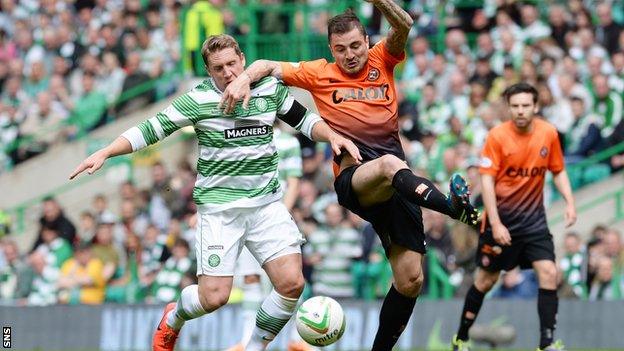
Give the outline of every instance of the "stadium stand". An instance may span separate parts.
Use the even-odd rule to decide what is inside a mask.
[[[249,62],[259,58],[293,61],[330,56],[326,44],[325,19],[353,5],[364,18],[372,41],[378,40],[387,27],[372,5],[357,1],[283,1],[279,0],[223,1],[2,1],[0,16],[0,184],[7,195],[0,203],[0,304],[23,305],[127,303],[171,301],[183,287],[194,281],[194,207],[191,197],[196,169],[184,157],[196,151],[192,131],[138,155],[111,162],[108,171],[68,187],[61,178],[89,151],[162,108],[205,73],[198,48],[208,35],[226,32],[238,37]],[[597,300],[624,299],[624,195],[621,172],[624,167],[624,4],[616,1],[597,4],[586,1],[511,2],[454,0],[446,6],[431,6],[437,2],[412,0],[403,2],[415,19],[406,59],[395,74],[400,96],[400,127],[409,166],[443,185],[454,171],[464,172],[472,184],[472,201],[481,206],[477,169],[479,152],[487,131],[508,117],[500,96],[504,88],[517,81],[526,81],[539,87],[541,115],[559,130],[582,219],[574,232],[565,232],[561,223],[562,205],[553,191],[547,201],[560,256],[561,291],[571,298]],[[341,238],[355,246],[351,252],[340,252],[349,281],[344,281],[340,297],[372,300],[384,296],[390,282],[389,267],[376,236],[353,214],[341,213],[339,223],[326,221],[333,195],[330,150],[302,138],[303,180],[293,216],[310,242],[304,250],[307,272],[319,272],[317,291],[329,294],[323,287],[324,261],[328,232],[340,232]],[[463,225],[449,222],[435,212],[424,212],[428,242],[426,298],[441,299],[463,296],[472,283],[477,233]],[[499,297],[522,296],[530,279],[513,272],[500,284]],[[77,271],[98,281],[97,287],[85,289],[67,273]]]

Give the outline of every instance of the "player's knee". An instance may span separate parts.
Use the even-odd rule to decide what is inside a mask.
[[[229,300],[230,292],[225,289],[203,289],[202,290],[200,286],[199,295],[200,302],[205,311],[209,313],[216,310],[226,304]]]
[[[387,155],[381,156],[379,159],[381,163],[381,170],[384,175],[388,180],[388,181],[392,182],[394,176],[398,170],[405,167],[405,163],[397,157],[393,155]]]
[[[405,296],[412,297],[416,297],[419,295],[423,285],[424,279],[424,275],[420,272],[409,273],[409,275],[406,279],[396,280],[395,287],[398,292]]]
[[[281,295],[285,297],[292,298],[298,298],[302,294],[305,284],[304,277],[300,274],[281,280],[283,281],[278,284],[275,284],[275,290]]]
[[[543,283],[552,283],[556,282],[557,276],[557,271],[556,267],[553,263],[552,265],[546,265],[540,268],[538,272],[538,279]]]
[[[496,283],[498,279],[498,275],[482,275],[477,278],[474,283],[475,287],[481,292],[486,293],[484,292],[489,292]]]

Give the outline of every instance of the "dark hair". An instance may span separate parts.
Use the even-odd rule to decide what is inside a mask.
[[[509,87],[504,91],[503,95],[507,103],[509,103],[511,97],[518,94],[523,93],[528,93],[532,94],[534,103],[537,103],[538,99],[538,93],[536,89],[531,85],[527,83],[522,82],[513,85]]]
[[[354,28],[357,28],[363,36],[367,36],[366,30],[355,13],[354,13],[352,9],[348,9],[343,13],[335,16],[328,20],[328,40],[330,40],[332,34],[342,34],[346,33],[350,31]]]

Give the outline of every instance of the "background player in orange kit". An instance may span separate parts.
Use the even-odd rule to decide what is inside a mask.
[[[391,350],[410,318],[423,281],[422,258],[426,250],[420,205],[448,215],[465,223],[475,224],[479,213],[469,204],[467,185],[461,176],[455,175],[450,179],[451,194],[447,197],[429,180],[415,175],[407,166],[399,138],[397,114],[398,107],[393,72],[395,66],[405,58],[404,48],[413,22],[410,16],[392,0],[370,0],[383,14],[391,26],[388,36],[369,49],[369,39],[364,28],[356,15],[348,11],[329,20],[328,25],[329,46],[336,63],[330,63],[323,59],[306,62],[294,63],[260,60],[253,63],[224,92],[221,104],[228,113],[241,99],[245,109],[250,96],[249,85],[267,75],[280,78],[288,85],[296,86],[310,91],[322,117],[334,130],[352,140],[358,147],[363,159],[362,165],[349,156],[335,157],[335,170],[338,175],[334,185],[340,204],[371,223],[380,237],[393,270],[394,282],[381,307],[379,327],[372,350]]]
[[[482,234],[479,240],[477,259],[478,269],[474,284],[467,294],[458,333],[453,340],[453,350],[467,350],[468,331],[479,311],[485,295],[497,281],[501,270],[510,270],[518,265],[522,268],[534,268],[539,282],[538,307],[541,334],[539,350],[561,350],[561,342],[552,343],[558,305],[555,257],[552,236],[548,229],[543,201],[543,192],[546,170],[554,173],[554,183],[566,202],[565,220],[568,227],[576,222],[576,213],[572,192],[566,171],[556,127],[541,119],[533,119],[537,109],[538,91],[529,84],[519,83],[508,88],[504,94],[510,110],[512,119],[492,129],[489,133],[483,149],[480,169],[486,220],[482,221]]]

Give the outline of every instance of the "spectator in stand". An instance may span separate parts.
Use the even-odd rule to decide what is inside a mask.
[[[613,55],[618,49],[618,39],[623,30],[622,26],[613,21],[611,5],[605,2],[597,5],[596,9],[599,25],[596,29],[596,36],[597,42],[605,48],[610,55]]]
[[[83,211],[80,215],[80,220],[79,224],[78,233],[79,241],[86,242],[92,242],[95,238],[97,222],[95,216],[91,212],[87,211]]]
[[[33,272],[33,277],[31,281],[30,290],[26,301],[21,301],[20,304],[26,303],[32,306],[42,306],[56,304],[58,300],[57,296],[58,288],[57,286],[60,275],[60,271],[58,267],[47,264],[45,255],[41,252],[34,252],[28,258],[29,264]]]
[[[72,222],[67,218],[65,216],[58,202],[53,197],[44,198],[42,205],[43,209],[43,215],[39,220],[40,228],[38,237],[33,246],[31,251],[38,247],[43,242],[42,235],[43,228],[51,228],[57,231],[60,237],[64,239],[71,244],[75,243],[76,239],[76,229]]]
[[[93,243],[92,250],[93,256],[101,261],[103,265],[102,271],[102,275],[105,281],[106,282],[110,281],[118,271],[121,264],[121,253],[119,248],[115,244],[113,240],[113,228],[114,222],[112,223],[100,222],[97,226],[95,237]]]
[[[468,82],[472,83],[477,83],[481,84],[486,87],[486,92],[490,90],[494,81],[497,77],[496,73],[492,71],[490,63],[490,56],[485,55],[478,57],[476,64],[475,72]]]
[[[571,163],[578,162],[589,156],[600,149],[602,143],[602,139],[600,130],[602,122],[599,116],[591,112],[586,112],[583,99],[574,95],[571,99],[571,105],[574,118],[571,128],[565,135],[565,152],[566,162]]]
[[[569,22],[569,13],[567,13],[565,7],[562,5],[550,5],[549,8],[549,24],[552,31],[551,35],[555,40],[558,46],[566,51],[567,47],[565,40],[565,36],[571,29]]]
[[[58,231],[52,227],[44,226],[41,231],[41,235],[43,242],[37,247],[35,251],[42,253],[45,257],[47,264],[54,267],[59,268],[64,264],[64,262],[71,258],[73,253],[71,246],[66,240],[60,237]]]
[[[450,106],[440,98],[434,83],[428,82],[424,87],[422,91],[422,98],[418,105],[418,118],[419,130],[424,133],[425,131],[432,132],[438,135],[443,134],[449,131],[449,120],[451,117],[452,111]]]
[[[68,121],[70,125],[70,137],[78,138],[84,135],[96,128],[106,123],[107,116],[106,111],[108,107],[107,99],[106,95],[95,87],[95,76],[90,73],[84,73],[82,77],[82,94],[74,98],[73,101],[66,100],[64,103],[71,111],[71,115]]]
[[[345,222],[344,210],[336,203],[330,203],[325,210],[325,225],[313,232],[309,239],[312,250],[311,254],[314,258],[313,291],[315,295],[321,295],[344,298],[354,297],[355,293],[353,289],[351,270],[352,261],[362,256],[362,248],[360,242],[360,234]]]
[[[62,140],[64,136],[62,129],[59,128],[67,116],[67,112],[60,102],[56,101],[48,91],[43,91],[37,94],[37,104],[30,107],[27,112],[25,119],[20,126],[20,137],[24,140],[28,142],[19,149],[20,159],[26,159],[46,151],[48,147]]]
[[[21,300],[28,296],[30,282],[25,273],[27,267],[22,257],[20,257],[18,247],[15,241],[10,239],[2,239],[0,242],[0,256],[4,256],[4,265],[0,263],[0,304],[10,303],[15,300]]]
[[[100,304],[104,302],[106,280],[104,276],[104,267],[101,261],[93,256],[91,245],[90,243],[78,243],[75,248],[75,255],[64,264],[61,269],[61,274],[58,281],[59,293],[59,302],[67,304]]]
[[[522,32],[524,41],[529,44],[533,43],[540,39],[551,36],[551,28],[542,22],[539,18],[539,14],[537,9],[535,5],[531,4],[526,4],[521,6],[521,14],[523,27]]]
[[[95,217],[97,223],[101,223],[105,221],[109,222],[115,219],[115,216],[109,208],[108,198],[103,194],[100,193],[94,196],[92,203],[93,214]]]
[[[617,277],[614,273],[614,263],[609,257],[601,256],[597,262],[597,273],[590,286],[589,293],[589,301],[604,300],[616,300],[622,298],[622,292],[624,288],[621,284],[622,279]]]
[[[559,263],[559,268],[563,274],[563,282],[572,289],[573,294],[578,298],[585,298],[587,294],[586,289],[585,272],[586,258],[581,239],[577,233],[573,232],[570,232],[565,234],[564,245],[564,256]]]
[[[601,134],[604,138],[608,138],[612,135],[615,128],[623,119],[622,118],[624,105],[622,96],[613,91],[610,90],[608,83],[608,78],[604,75],[600,74],[595,76],[594,76],[592,80],[595,92],[593,108],[593,112],[597,114],[602,118],[601,129]]]
[[[151,295],[155,302],[163,303],[178,299],[183,288],[194,283],[195,279],[192,269],[194,265],[189,257],[189,244],[183,239],[179,238],[175,242],[172,249],[172,256],[164,263],[163,267],[157,274],[151,289]]]
[[[543,118],[555,126],[560,136],[566,134],[570,129],[575,120],[575,116],[573,113],[572,107],[567,99],[558,99],[554,97],[549,86],[545,83],[541,83],[536,86],[539,93],[539,106],[541,109],[540,113]]]

